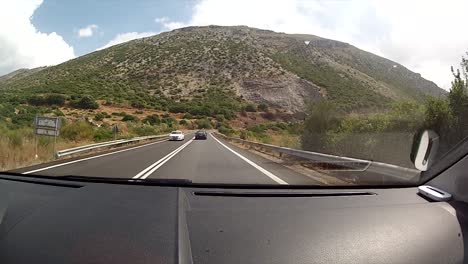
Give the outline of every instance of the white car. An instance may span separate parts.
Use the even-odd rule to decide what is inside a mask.
[[[172,131],[169,135],[169,140],[172,141],[183,141],[184,139],[184,134],[180,131]]]

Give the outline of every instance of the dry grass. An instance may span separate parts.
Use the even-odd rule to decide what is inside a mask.
[[[299,135],[285,134],[271,134],[270,137],[270,144],[277,146],[286,147],[297,149],[301,149],[301,144],[300,137]]]
[[[123,113],[134,116],[141,120],[151,115],[155,114],[161,116],[164,114],[169,114],[173,118],[179,121],[183,118],[184,113],[170,113],[158,110],[151,109],[147,108],[141,109],[137,109],[130,106],[124,104],[120,105],[116,104],[108,106],[109,105],[104,105],[102,100],[99,100],[99,108],[95,110],[85,110],[69,108],[64,107],[60,109],[64,114],[67,119],[71,121],[81,120],[84,118],[88,119],[89,118],[94,119],[95,114],[104,112],[110,115],[113,113]],[[101,121],[95,122],[100,124],[105,122],[111,125],[117,124],[119,125],[123,125],[126,123],[120,120],[123,118],[120,116],[112,116],[109,118],[105,118]]]
[[[38,158],[35,157],[35,149],[34,138],[29,138],[14,142],[8,138],[4,137],[0,139],[0,171],[10,170],[42,163],[53,160],[53,138],[39,137],[37,149],[38,151]],[[59,150],[87,144],[92,142],[74,142],[58,140],[56,147]]]

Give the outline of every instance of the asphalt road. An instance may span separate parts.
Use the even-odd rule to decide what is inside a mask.
[[[110,177],[134,179],[188,179],[195,183],[259,184],[320,184],[308,177],[295,172],[281,165],[237,147],[221,139],[216,138],[210,134],[207,140],[193,140],[193,134],[187,134],[184,141],[161,141],[105,154],[52,165],[44,165],[20,171],[28,174],[54,176],[73,175],[95,177]]]

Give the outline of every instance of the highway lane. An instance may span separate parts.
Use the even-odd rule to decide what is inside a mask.
[[[106,154],[102,157],[88,159],[81,161],[78,158],[78,162],[72,161],[73,163],[67,165],[55,167],[46,170],[36,171],[30,174],[52,176],[73,175],[80,176],[101,177],[130,178],[138,173],[143,168],[147,167],[155,161],[159,159],[180,146],[185,142],[173,141],[160,141],[134,148],[130,148],[114,154]],[[185,138],[193,137],[193,134],[188,134]]]
[[[193,134],[188,134],[183,142],[166,141],[158,142],[121,151],[114,154],[107,154],[83,160],[73,161],[69,164],[65,163],[50,167],[45,167],[38,171],[34,170],[31,174],[54,176],[67,175],[73,175],[95,177],[109,177],[150,179],[154,178],[189,179],[196,183],[220,183],[243,184],[317,184],[319,183],[306,176],[297,173],[281,165],[237,147],[220,139],[216,139],[210,134],[208,140],[193,140]]]
[[[210,134],[207,140],[196,140],[153,173],[147,178],[180,178],[190,179],[194,182],[201,183],[223,183],[234,184],[238,183],[251,184],[319,184],[308,177],[299,174],[283,166],[259,156],[237,147],[220,139],[219,142]],[[279,181],[272,178],[257,168],[248,163],[225,147],[227,147],[231,149],[256,165],[277,177]]]

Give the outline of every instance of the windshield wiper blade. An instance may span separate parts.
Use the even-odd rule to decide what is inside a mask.
[[[191,180],[187,179],[175,179],[164,178],[160,179],[130,179],[126,181],[133,182],[154,183],[161,184],[191,184],[192,182]]]
[[[61,176],[53,177],[55,178],[68,180],[85,181],[96,181],[103,182],[124,183],[133,182],[138,183],[161,184],[191,184],[192,182],[191,180],[185,179],[175,179],[163,178],[157,179],[159,178],[153,179],[132,179],[124,178],[102,177],[84,176],[68,175],[65,175]]]

